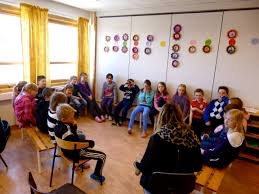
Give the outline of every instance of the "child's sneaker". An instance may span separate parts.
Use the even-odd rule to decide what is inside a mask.
[[[91,178],[97,181],[98,181],[102,184],[105,180],[105,177],[104,176],[100,176],[96,175],[93,173],[90,175],[90,179]]]
[[[142,133],[141,137],[144,138],[146,138],[148,136],[146,132],[142,132]]]
[[[97,116],[96,115],[95,120],[96,122],[101,123],[102,121],[102,119],[101,119]]]
[[[118,123],[116,122],[112,122],[112,125],[117,126],[118,126]]]
[[[130,134],[132,134],[132,129],[130,128],[128,128],[128,134],[132,135]]]
[[[112,116],[108,116],[109,121],[112,121]]]
[[[102,114],[101,116],[101,120],[104,121],[106,120],[104,116]]]
[[[108,119],[109,117],[107,113],[105,116],[105,119]]]

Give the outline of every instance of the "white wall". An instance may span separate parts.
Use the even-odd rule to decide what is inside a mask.
[[[259,10],[252,10],[248,11],[232,11],[224,13],[224,17],[221,38],[220,42],[218,62],[217,64],[213,94],[216,96],[218,85],[225,85],[230,87],[230,96],[237,96],[243,99],[245,106],[249,106],[259,108],[259,92],[258,88],[259,78],[258,80],[259,72],[259,43],[254,46],[251,42],[252,38],[257,38],[259,41],[259,27],[258,23],[259,15]],[[228,45],[228,41],[227,32],[231,29],[235,29],[238,31],[238,35],[236,39],[236,45],[237,49],[236,53],[231,55],[226,52],[226,48]]]
[[[98,27],[104,32],[110,33],[111,28],[113,33],[120,32],[117,22],[119,20],[123,21],[132,18],[132,24],[126,28],[131,28],[131,35],[140,34],[140,57],[137,62],[132,59],[132,52],[128,53],[130,60],[129,68],[119,69],[113,65],[105,66],[105,72],[113,72],[115,76],[129,73],[130,78],[136,79],[139,83],[148,78],[155,82],[160,81],[164,81],[164,73],[166,73],[166,80],[169,90],[172,95],[175,93],[177,85],[181,83],[186,84],[190,97],[192,97],[194,89],[199,87],[205,90],[205,94],[208,100],[217,95],[217,87],[224,84],[230,88],[230,97],[238,96],[244,101],[245,106],[259,108],[259,92],[257,89],[259,70],[259,60],[258,56],[259,50],[259,43],[254,46],[251,42],[252,38],[257,38],[259,41],[259,26],[257,21],[259,17],[259,10],[247,10],[245,11],[231,11],[203,13],[181,14],[172,14],[172,22],[167,17],[168,15],[126,17],[106,18],[101,18],[102,22]],[[236,38],[237,52],[232,55],[226,53],[226,48],[228,45],[227,31],[235,28],[238,32],[238,37]],[[179,60],[181,65],[175,69],[171,65],[172,60],[170,57],[167,62],[164,60],[165,56],[172,54],[171,47],[174,43],[178,43],[181,47]],[[145,38],[148,33],[155,34],[154,52],[149,57],[142,53],[145,46]],[[105,58],[113,57],[108,63],[121,64],[120,58],[115,58],[113,53],[104,54],[103,50],[98,50],[97,64],[97,69],[103,69],[104,65],[99,63],[98,60]],[[171,38],[173,30],[166,27],[168,25],[172,27],[178,23],[182,25],[182,39],[176,42]],[[209,38],[212,40],[212,51],[206,55],[202,50],[205,40]],[[170,46],[163,49],[156,47],[160,40],[170,37]],[[190,40],[197,40],[197,51],[193,54],[189,53]],[[97,46],[105,39],[102,33],[97,36],[98,41]],[[97,95],[100,90],[100,85],[97,84]],[[97,71],[97,78],[103,71]],[[131,40],[131,50],[133,46],[133,41]]]

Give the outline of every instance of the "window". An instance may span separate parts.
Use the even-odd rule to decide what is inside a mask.
[[[53,23],[49,23],[49,49],[50,71],[50,79],[53,80],[68,79],[72,75],[77,75],[77,62],[78,48],[78,44],[77,27],[59,24]]]
[[[22,50],[21,35],[20,18],[16,16],[5,14],[0,14],[0,24],[1,28],[0,33],[0,85],[9,85],[14,84],[21,80],[23,80],[23,69]]]

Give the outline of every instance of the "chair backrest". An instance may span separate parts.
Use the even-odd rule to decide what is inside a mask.
[[[0,153],[2,153],[2,152],[5,148],[7,141],[10,135],[10,127],[8,122],[4,120],[1,120],[0,118]]]
[[[49,193],[44,193],[37,190],[37,186],[31,173],[32,172],[29,172],[28,181],[30,188],[31,194],[47,194]]]
[[[160,194],[158,193],[168,194],[175,193],[180,194],[186,194],[190,193],[194,190],[195,186],[196,176],[192,173],[173,173],[157,172],[153,172],[148,184],[148,190],[153,194]]]
[[[57,137],[58,136],[55,136],[56,142],[58,146],[59,147],[63,149],[70,150],[80,149],[89,147],[89,143],[87,142],[75,142],[63,140],[62,139]]]

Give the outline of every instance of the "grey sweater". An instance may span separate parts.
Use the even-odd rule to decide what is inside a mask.
[[[114,81],[110,84],[106,82],[104,82],[102,90],[102,99],[105,98],[113,98],[115,103],[116,101],[117,103],[117,86],[115,82]]]

